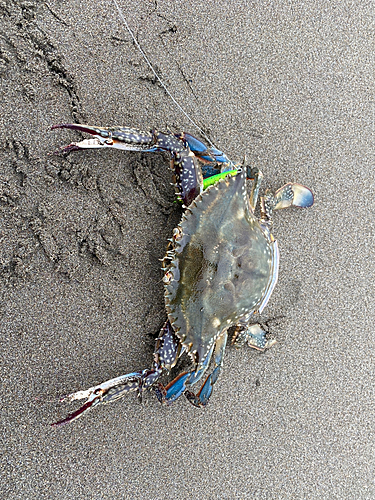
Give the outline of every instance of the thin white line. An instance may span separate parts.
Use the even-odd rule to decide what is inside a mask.
[[[207,141],[211,147],[215,147],[214,145],[204,132],[198,125],[184,110],[181,106],[176,100],[165,85],[156,72],[154,68],[149,60],[147,56],[141,47],[134,34],[128,24],[125,18],[121,9],[116,0],[112,0],[118,12],[120,17],[129,33],[136,46],[142,55],[147,64],[154,75],[162,87],[173,102],[189,121],[191,122]]]

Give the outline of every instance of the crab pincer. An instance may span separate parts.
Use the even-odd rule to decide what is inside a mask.
[[[99,149],[105,147],[116,149],[134,151],[142,151],[149,152],[155,149],[148,149],[153,140],[153,136],[152,132],[147,132],[127,127],[97,127],[88,125],[74,124],[59,124],[51,127],[51,130],[63,128],[90,134],[92,138],[83,140],[79,142],[74,142],[61,148],[57,152],[67,152],[84,149]]]
[[[84,413],[101,403],[107,403],[118,399],[128,392],[132,391],[141,390],[142,384],[142,372],[135,372],[130,374],[110,380],[98,386],[92,387],[87,390],[74,393],[60,398],[60,403],[67,400],[72,402],[73,401],[83,399],[87,399],[86,403],[77,410],[58,422],[51,424],[54,427],[64,425],[76,419]]]

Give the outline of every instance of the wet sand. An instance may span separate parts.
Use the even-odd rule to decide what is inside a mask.
[[[264,172],[264,188],[276,189],[288,181],[304,183],[314,191],[316,203],[310,210],[286,210],[275,215],[274,233],[279,242],[281,257],[279,284],[262,318],[279,342],[264,354],[228,347],[224,367],[207,409],[197,410],[182,397],[170,407],[160,405],[152,392],[145,395],[142,405],[133,394],[111,405],[99,407],[70,425],[53,429],[49,425],[79,406],[58,401],[59,396],[150,365],[156,335],[165,319],[160,266],[167,240],[182,214],[173,196],[167,156],[106,151],[74,153],[65,158],[48,154],[82,136],[72,131],[50,131],[51,124],[71,122],[179,130],[199,134],[160,87],[131,40],[111,2],[22,2],[7,0],[0,5],[0,213],[1,441],[1,498],[6,499],[263,499],[374,499],[374,277],[374,102],[373,9],[371,3],[275,3],[142,2],[121,5],[126,19],[172,94],[219,148],[239,162],[245,155]]]

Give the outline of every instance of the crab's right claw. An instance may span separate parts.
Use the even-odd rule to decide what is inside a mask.
[[[130,151],[153,152],[159,150],[155,143],[153,131],[144,131],[127,127],[102,127],[79,124],[59,124],[51,127],[52,130],[62,128],[64,128],[90,134],[93,137],[61,148],[55,153],[68,153],[75,150],[88,149],[96,149],[106,147],[123,150]]]
[[[94,127],[86,125],[74,124],[59,124],[51,127],[51,130],[63,128],[74,130],[91,134],[94,137],[90,139],[86,139],[79,142],[74,142],[66,146],[63,146],[53,153],[55,154],[68,153],[79,150],[84,149],[94,149],[101,148],[104,146],[111,146],[113,142],[110,137],[110,133],[104,128],[98,127]]]

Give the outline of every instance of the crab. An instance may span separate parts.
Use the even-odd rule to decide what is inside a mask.
[[[127,127],[101,127],[76,124],[60,124],[51,128],[63,128],[89,133],[92,138],[63,147],[59,151],[66,154],[72,151],[90,148],[108,148],[146,152],[165,151],[170,153],[177,195],[182,202],[184,211],[180,222],[173,232],[163,261],[165,300],[167,319],[157,339],[151,368],[125,374],[83,391],[76,392],[60,399],[72,401],[87,399],[83,406],[52,426],[58,426],[71,422],[95,406],[117,400],[129,392],[136,391],[140,397],[144,390],[154,389],[159,401],[170,404],[183,394],[196,407],[206,406],[221,370],[229,333],[234,331],[232,342],[237,348],[245,344],[259,351],[267,350],[276,341],[267,339],[265,330],[260,323],[252,322],[253,314],[262,312],[269,300],[278,279],[279,253],[277,242],[271,234],[272,211],[294,206],[307,207],[313,206],[314,198],[310,189],[297,183],[288,183],[273,193],[267,191],[260,199],[260,217],[255,216],[262,174],[258,169],[244,164],[235,164],[225,154],[214,147],[209,147],[188,133],[145,131]],[[162,375],[169,373],[183,353],[188,353],[192,362],[192,368],[181,373],[165,386],[159,381]],[[201,380],[202,384],[199,392],[194,392],[194,387]],[[247,187],[248,178],[252,181],[249,194]],[[207,376],[211,364],[213,369]]]

